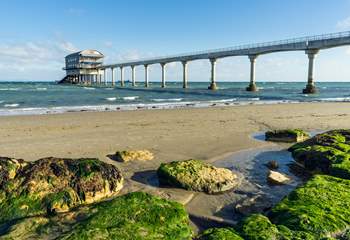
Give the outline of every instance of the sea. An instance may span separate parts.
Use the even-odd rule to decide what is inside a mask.
[[[159,82],[151,82],[149,88],[145,88],[142,82],[138,83],[138,86],[132,87],[129,81],[124,88],[109,85],[93,86],[60,85],[53,82],[37,82],[33,81],[17,82],[10,82],[0,81],[0,116],[21,115],[51,114],[69,112],[92,111],[105,111],[151,109],[165,109],[174,108],[222,106],[229,106],[253,104],[276,104],[291,103],[314,102],[350,102],[350,82],[320,82],[316,83],[319,93],[310,95],[306,94],[302,94],[302,90],[305,86],[305,82],[257,82],[260,92],[248,92],[244,90],[248,83],[246,82],[217,82],[219,89],[216,91],[207,90],[209,82],[190,82],[188,89],[182,89],[182,82],[167,82],[167,87],[162,89]]]

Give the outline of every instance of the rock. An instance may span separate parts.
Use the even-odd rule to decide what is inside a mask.
[[[57,212],[65,212],[78,205],[92,203],[108,197],[116,195],[123,186],[123,178],[120,172],[115,166],[102,162],[97,159],[73,159],[51,158],[45,158],[36,161],[24,164],[21,163],[14,177],[3,184],[0,193],[0,224],[7,221],[24,217],[43,214],[53,214]],[[14,159],[9,159],[9,164],[13,163]]]
[[[280,130],[268,131],[265,133],[265,137],[267,141],[284,142],[298,142],[303,141],[309,138],[310,136],[309,134],[302,130],[298,129],[289,129],[285,130]]]
[[[240,203],[235,206],[235,211],[245,216],[248,216],[255,213],[262,213],[268,210],[272,207],[272,202],[270,198],[266,196],[262,195],[257,195],[253,197],[245,199],[244,201]]]
[[[321,172],[335,176],[343,178],[350,179],[350,130],[333,130],[325,133],[319,134],[303,142],[296,144],[289,148],[289,152],[290,150],[294,159],[308,170],[312,172]]]
[[[315,239],[323,239],[323,237],[334,236],[347,230],[350,225],[350,180],[324,175],[316,175],[303,185],[294,190],[272,209],[269,216],[272,222],[282,225],[294,231],[300,231],[307,232],[315,236]]]
[[[23,159],[16,159],[5,157],[0,157],[0,190],[4,184],[15,177],[17,173],[17,171],[23,168],[26,164]]]
[[[273,160],[270,161],[266,164],[269,169],[272,170],[280,168],[279,167],[279,165],[277,161]]]
[[[239,235],[235,230],[234,228],[210,228],[206,230],[195,239],[202,240],[243,240],[243,238],[239,236]]]
[[[117,151],[115,155],[115,159],[118,161],[123,162],[136,161],[134,160],[144,161],[148,161],[153,159],[154,157],[153,153],[147,150],[136,150],[132,151]]]
[[[287,176],[283,174],[276,171],[274,171],[270,170],[268,175],[267,178],[268,182],[272,184],[278,185],[282,185],[288,183],[291,179]]]
[[[227,191],[236,187],[239,183],[238,178],[231,170],[223,168],[218,168],[199,160],[190,159],[190,160],[176,162],[166,163],[162,163],[157,172],[158,177],[161,184],[176,187],[180,187],[188,190],[205,192],[211,194]]]
[[[42,217],[29,217],[13,222],[6,232],[0,238],[7,239],[103,239],[107,240],[122,239],[130,240],[135,239],[151,240],[160,239],[176,239],[191,240],[193,233],[189,224],[189,217],[182,205],[173,201],[169,201],[141,192],[133,192],[122,196],[116,197],[111,200],[85,206],[81,206],[68,213],[64,213],[50,217],[48,216]]]

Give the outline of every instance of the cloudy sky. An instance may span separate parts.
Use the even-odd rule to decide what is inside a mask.
[[[0,8],[0,81],[17,80],[41,80],[54,81],[63,77],[64,56],[72,52],[84,49],[97,49],[105,54],[107,63],[150,57],[226,47],[249,43],[254,43],[350,30],[350,0],[214,0],[130,0],[126,1],[80,0],[1,0]],[[304,52],[289,52],[259,56],[257,63],[257,81],[305,81],[307,72],[307,58]],[[341,47],[320,52],[317,58],[316,77],[318,81],[350,81],[350,47]],[[247,81],[249,77],[249,61],[247,57],[232,57],[218,60],[217,75],[219,81]],[[189,62],[189,80],[194,81],[207,81],[209,77],[209,60]],[[180,63],[169,64],[167,79],[180,81],[182,72]],[[160,80],[160,66],[152,65],[150,69],[150,80],[155,81]],[[143,80],[143,70],[140,66],[137,70],[137,80]],[[131,74],[129,68],[125,74]]]

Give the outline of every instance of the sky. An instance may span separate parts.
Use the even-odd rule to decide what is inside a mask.
[[[46,0],[1,0],[0,5],[0,81],[25,80],[55,81],[64,77],[64,58],[67,54],[84,49],[97,49],[105,55],[105,64],[148,57],[152,57],[234,46],[242,44],[262,42],[344,31],[350,31],[350,0],[171,0]],[[257,81],[307,81],[307,57],[304,52],[286,52],[262,55],[257,59],[256,72]],[[350,81],[350,46],[330,49],[321,51],[317,57],[315,73],[316,81]],[[249,61],[247,57],[229,57],[217,61],[217,81],[249,81]],[[189,81],[209,81],[210,73],[210,64],[208,60],[191,61],[188,66]],[[170,63],[167,69],[167,80],[182,80],[181,63]],[[150,81],[159,81],[161,77],[160,65],[151,65],[150,70]],[[143,80],[143,67],[138,67],[136,73],[138,82]],[[126,76],[130,75],[130,69],[125,69]]]

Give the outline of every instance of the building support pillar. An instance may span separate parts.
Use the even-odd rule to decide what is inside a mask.
[[[148,65],[146,64],[144,65],[145,69],[145,87],[148,88],[149,86],[149,77],[148,74],[149,76],[148,72],[149,74],[148,69]]]
[[[183,69],[183,87],[184,89],[188,87],[187,76],[187,63],[189,62],[185,61],[182,61]]]
[[[249,85],[246,89],[246,91],[254,92],[258,91],[258,89],[255,82],[255,66],[256,60],[258,56],[259,55],[249,55],[250,63],[250,81]]]
[[[210,58],[211,66],[211,79],[210,79],[211,81],[210,86],[207,88],[211,90],[215,90],[217,89],[216,80],[216,60],[217,59],[213,58],[211,60]]]
[[[313,49],[309,50],[306,50],[306,55],[307,53],[309,61],[308,70],[308,81],[305,89],[303,89],[303,93],[306,94],[313,94],[317,92],[317,90],[314,83],[314,64],[315,58],[317,54],[320,51],[317,49]]]
[[[132,81],[132,86],[135,87],[136,85],[136,81],[135,70],[135,66],[131,66]]]
[[[123,79],[124,75],[124,68],[122,67],[120,67],[120,86],[123,87],[124,85],[124,77]]]
[[[164,88],[166,87],[166,63],[161,63],[162,73],[162,78],[161,87]]]
[[[113,87],[115,84],[114,70],[113,66],[111,69],[111,83]]]
[[[106,69],[103,69],[104,74],[103,72],[104,77],[103,81],[104,79],[104,84],[106,84],[107,78],[106,73]]]

